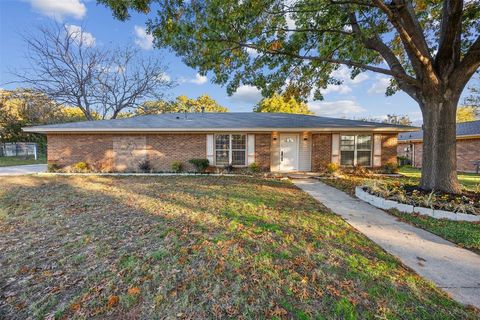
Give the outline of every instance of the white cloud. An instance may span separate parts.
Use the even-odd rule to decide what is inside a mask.
[[[134,25],[134,30],[136,38],[135,39],[135,43],[141,48],[145,50],[151,50],[153,47],[153,43],[154,37],[146,32],[146,29],[140,26]]]
[[[170,82],[171,80],[171,78],[169,74],[167,73],[162,73],[162,76],[161,74],[160,79],[163,81]]]
[[[259,54],[257,50],[253,48],[247,48],[246,51],[249,55],[250,57],[254,58],[258,56]]]
[[[321,92],[324,94],[335,93],[342,94],[346,94],[352,92],[352,86],[355,86],[370,78],[366,73],[361,73],[352,80],[350,76],[351,72],[348,67],[342,65],[331,73],[331,76],[336,79],[342,81],[342,84],[338,85],[333,84],[329,84],[326,89],[322,89]]]
[[[197,73],[194,79],[191,79],[190,82],[199,85],[201,85],[207,82],[208,80],[209,79],[205,76],[203,76],[198,73]]]
[[[79,0],[27,0],[31,5],[33,9],[49,17],[53,18],[57,20],[63,20],[64,18],[69,16],[78,19],[82,19],[85,15],[87,10],[85,5]]]
[[[90,33],[83,30],[80,26],[74,25],[67,25],[65,26],[69,35],[71,35],[72,39],[78,44],[82,43],[84,45],[88,47],[93,47],[95,44],[95,37]]]
[[[344,84],[338,85],[331,84],[327,86],[327,88],[322,90],[322,94],[326,95],[327,94],[331,93],[346,94],[351,92],[352,90],[349,86]]]
[[[386,77],[380,77],[377,77],[377,81],[368,89],[368,93],[371,94],[385,94],[387,88],[390,84],[390,78]]]
[[[353,114],[357,114],[367,111],[359,105],[358,105],[356,101],[350,100],[339,100],[337,101],[312,101],[308,103],[309,109],[317,115],[322,116],[336,117],[351,118]]]
[[[256,87],[248,85],[241,85],[236,91],[230,98],[232,101],[240,103],[252,105],[256,104],[262,99],[262,95],[260,91]]]
[[[198,73],[197,73],[194,78],[192,78],[180,77],[178,80],[179,83],[192,83],[197,85],[201,85],[205,84],[208,80],[209,79],[205,76],[203,76]]]

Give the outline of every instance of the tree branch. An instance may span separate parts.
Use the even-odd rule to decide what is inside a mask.
[[[462,23],[463,0],[445,0],[443,5],[439,44],[438,51],[435,60],[435,65],[441,76],[446,81],[460,59]]]

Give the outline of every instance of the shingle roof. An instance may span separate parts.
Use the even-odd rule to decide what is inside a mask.
[[[329,129],[336,130],[348,129],[371,130],[410,131],[417,129],[413,127],[371,122],[306,115],[281,113],[258,113],[254,112],[236,113],[174,113],[140,116],[123,119],[90,121],[56,124],[23,128],[28,132],[52,132],[99,131],[203,131],[209,131],[225,129],[265,130],[280,129]]]
[[[460,123],[456,125],[456,129],[457,137],[465,136],[480,135],[480,120],[476,121],[473,121]],[[421,131],[407,132],[399,134],[398,139],[399,141],[408,140],[423,140],[423,130],[419,130]]]

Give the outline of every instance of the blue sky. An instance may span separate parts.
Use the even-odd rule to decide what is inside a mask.
[[[144,55],[156,57],[163,60],[169,67],[168,76],[177,82],[177,86],[168,92],[168,96],[172,98],[181,94],[194,97],[207,93],[232,111],[251,111],[253,106],[261,99],[260,93],[253,87],[243,86],[232,96],[228,96],[225,88],[211,83],[208,76],[202,77],[194,70],[183,64],[180,58],[167,50],[160,50],[152,47],[151,36],[145,33],[146,15],[134,14],[130,20],[123,22],[115,20],[108,9],[99,5],[93,0],[0,0],[0,37],[2,45],[0,52],[0,87],[10,89],[16,86],[11,84],[5,84],[15,79],[10,73],[12,69],[25,67],[26,48],[21,38],[22,32],[28,32],[39,25],[50,23],[55,20],[82,27],[89,32],[98,46],[121,45],[137,46]],[[337,78],[344,80],[343,85],[327,87],[324,102],[313,101],[309,103],[310,109],[319,115],[337,117],[357,118],[368,117],[381,117],[387,114],[406,114],[417,124],[421,122],[420,110],[416,102],[401,91],[390,98],[385,96],[385,90],[389,82],[388,77],[368,72],[360,75],[352,81],[346,68],[340,68],[336,73]]]

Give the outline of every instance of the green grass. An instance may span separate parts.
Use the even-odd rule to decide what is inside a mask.
[[[63,318],[161,318],[324,319],[476,319],[479,315],[477,311],[461,306],[431,284],[406,268],[397,260],[288,181],[265,180],[245,177],[119,177],[83,176],[61,177],[21,176],[0,180],[0,255],[2,294],[0,313],[4,318],[49,318],[55,316]]]
[[[38,164],[45,164],[46,162],[46,156],[44,155],[39,155],[38,159],[36,160],[32,157],[34,156],[24,157],[0,157],[0,167],[11,166],[23,165]]]
[[[390,213],[398,217],[402,220],[409,223],[427,230],[442,237],[443,238],[455,243],[462,247],[469,249],[478,253],[480,253],[480,223],[475,223],[463,221],[451,221],[443,219],[435,219],[431,217],[419,215],[415,215],[403,213],[396,210],[391,210]]]
[[[397,216],[403,220],[416,226],[438,235],[465,248],[480,252],[480,223],[456,221],[441,220],[423,216],[401,213],[397,211],[391,211],[391,213]],[[365,177],[350,175],[343,175],[338,177],[328,178],[323,178],[322,181],[347,193],[354,196],[356,186],[360,186],[373,180],[396,181],[400,181],[406,184],[418,184],[421,173],[419,169],[407,166],[401,167],[399,173],[403,175],[402,177],[387,177],[383,176]],[[459,181],[466,190],[475,191],[480,190],[480,176],[473,174],[458,174]]]
[[[480,190],[480,175],[473,173],[459,173],[457,176],[460,183],[465,189],[473,191]],[[408,166],[403,166],[405,167],[401,167],[399,173],[407,177],[417,179],[419,180],[421,176],[421,169],[416,168]]]

